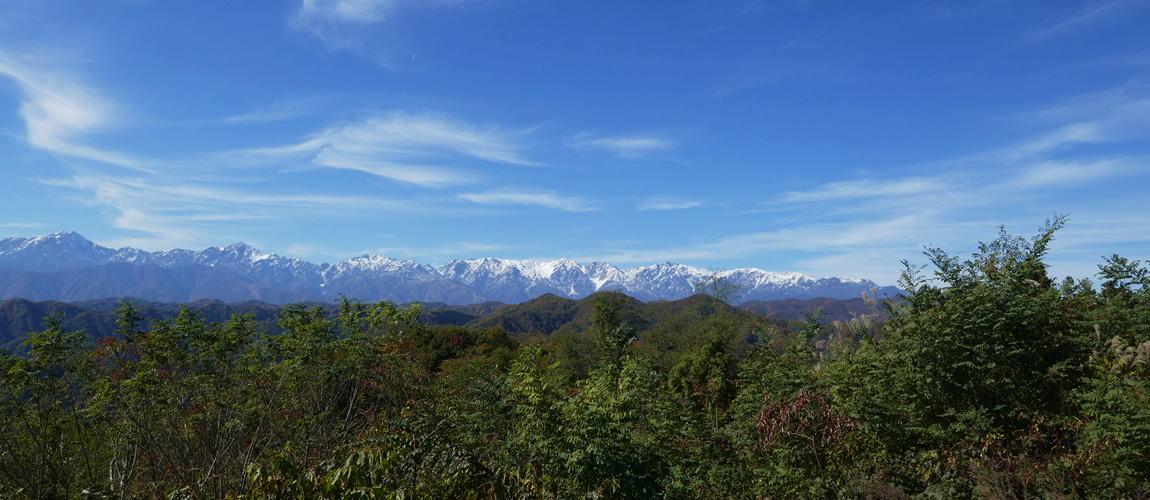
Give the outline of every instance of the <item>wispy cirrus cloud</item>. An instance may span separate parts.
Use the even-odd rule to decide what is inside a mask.
[[[861,179],[828,183],[810,190],[786,192],[776,203],[782,207],[795,204],[806,207],[816,204],[835,202],[820,210],[823,214],[916,212],[923,210],[982,210],[1019,203],[1020,199],[1041,195],[1043,189],[1077,186],[1106,181],[1116,177],[1146,175],[1150,169],[1141,162],[1122,159],[1099,159],[1084,161],[1054,160],[1028,162],[1010,166],[997,165],[992,169],[971,169],[961,174],[946,173],[928,177],[919,176],[881,181]]]
[[[124,202],[156,206],[156,210],[179,211],[197,208],[218,210],[238,218],[249,217],[264,218],[255,213],[233,210],[238,207],[261,207],[279,209],[296,207],[301,209],[305,205],[323,206],[335,209],[350,209],[365,210],[402,207],[402,203],[388,202],[382,199],[347,196],[281,193],[268,194],[235,188],[224,188],[212,185],[191,183],[184,179],[169,179],[165,181],[136,178],[95,175],[78,175],[69,180],[41,181],[45,183],[86,189],[113,205],[120,205]]]
[[[364,25],[378,23],[386,21],[399,11],[406,8],[423,7],[446,7],[478,2],[480,0],[302,0],[295,14],[294,22],[310,25],[323,24],[341,24]]]
[[[1074,148],[1093,145],[1098,146],[1119,144],[1124,142],[1145,140],[1150,134],[1150,85],[1140,82],[1133,82],[1120,87],[1078,96],[1032,112],[1016,115],[1009,118],[1026,125],[1048,130],[1031,138],[1004,147],[967,156],[957,161],[964,162],[981,162],[1007,165],[1054,158],[1071,152]]]
[[[1143,139],[1150,135],[1150,86],[1143,82],[1135,82],[1121,87],[1084,95],[1023,116],[1022,120],[1039,124],[1062,123],[1058,128],[1036,143],[1049,147],[1039,148],[1038,152],[1051,151],[1076,144],[1109,143]]]
[[[572,212],[589,211],[596,209],[588,201],[582,198],[561,195],[554,191],[522,188],[504,188],[477,193],[466,193],[459,195],[460,199],[486,205],[532,205]]]
[[[379,161],[353,154],[330,149],[323,149],[315,156],[314,163],[328,167],[342,169],[359,171],[385,178],[427,187],[440,187],[452,185],[469,184],[475,180],[475,176],[467,172],[461,170],[431,166]]]
[[[302,0],[294,15],[289,22],[290,27],[313,35],[329,48],[335,50],[364,50],[364,39],[370,34],[366,27],[383,21],[406,2],[402,0]],[[392,66],[394,62],[386,58],[376,58],[385,66]]]
[[[27,142],[32,146],[52,154],[88,160],[140,170],[147,170],[141,161],[124,154],[94,147],[84,143],[84,136],[106,130],[116,125],[113,117],[119,114],[116,106],[97,92],[77,82],[77,78],[67,70],[59,67],[59,61],[69,59],[65,54],[48,54],[32,52],[18,57],[9,52],[0,51],[0,75],[14,81],[21,95],[16,97],[21,101],[19,112],[25,124]]]
[[[403,30],[391,29],[382,29],[378,26],[393,23],[401,13],[429,7],[453,7],[476,3],[480,0],[301,0],[298,8],[290,19],[289,26],[297,30],[312,34],[331,50],[347,50],[367,57],[386,68],[399,71],[407,65],[401,56],[412,41],[401,34]]]
[[[224,119],[225,123],[237,124],[252,123],[264,123],[281,121],[293,119],[313,114],[322,108],[324,99],[320,98],[303,99],[279,101],[243,114],[230,116]]]
[[[997,149],[968,156],[961,161],[981,161],[1003,163],[1026,161],[1063,153],[1077,146],[1109,144],[1150,137],[1150,87],[1143,84],[1132,84],[1122,87],[1080,96],[1040,110],[1014,117],[1022,122],[1050,129],[1029,139]]]
[[[303,0],[297,12],[298,17],[356,24],[368,24],[381,21],[392,11],[400,6],[403,2],[399,0]]]
[[[1108,178],[1128,171],[1123,162],[1116,160],[1098,160],[1084,162],[1062,161],[1048,161],[1035,164],[1025,168],[1018,172],[1013,179],[1009,180],[1005,185],[1020,188],[1041,188],[1045,187],[1079,185]]]
[[[867,269],[867,277],[893,282],[899,258],[921,261],[922,245],[971,251],[971,242],[994,237],[988,228],[1004,224],[1018,234],[1027,234],[1031,223],[1054,213],[1071,214],[1072,218],[1103,219],[1139,206],[1137,186],[1150,180],[1150,160],[1140,147],[1150,135],[1150,105],[1145,87],[1135,84],[1067,100],[1054,106],[1021,116],[1019,122],[1033,129],[1033,134],[1004,146],[954,158],[900,168],[903,176],[888,168],[884,175],[860,174],[858,178],[821,183],[807,189],[790,191],[766,204],[778,219],[800,221],[793,224],[779,223],[780,229],[719,238],[718,243],[701,243],[682,248],[619,254],[619,259],[670,258],[719,258],[716,249],[749,255],[776,252],[810,255],[794,262],[797,268],[811,274],[843,268]],[[1090,242],[1082,247],[1098,248],[1099,242],[1108,242],[1117,248],[1150,238],[1143,225],[1120,229],[1114,224],[1087,237],[1076,235],[1078,220],[1059,236],[1059,249],[1074,245],[1075,241]],[[1063,275],[1090,276],[1094,271],[1087,255],[1080,260],[1052,271]],[[1093,192],[1103,185],[1113,196],[1098,196]]]
[[[568,146],[576,149],[605,151],[619,157],[629,158],[642,156],[657,151],[669,149],[675,146],[674,142],[668,139],[652,135],[599,136],[592,133],[580,133],[566,142]]]
[[[324,129],[297,143],[277,147],[252,149],[241,152],[246,156],[276,158],[302,155],[311,156],[311,162],[316,166],[359,171],[394,180],[429,187],[439,187],[472,183],[477,176],[462,168],[428,164],[438,162],[458,163],[478,160],[484,162],[526,166],[536,164],[523,156],[517,140],[530,131],[508,130],[494,126],[480,126],[429,113],[421,114],[392,112],[378,115],[352,124]]]
[[[951,187],[950,183],[943,178],[931,178],[916,177],[889,181],[876,181],[868,179],[835,182],[822,185],[812,190],[787,192],[782,198],[781,202],[805,202],[843,200],[874,197],[916,195],[940,191]]]
[[[1104,124],[1094,121],[1069,124],[1030,140],[1010,147],[1003,151],[1004,159],[1013,160],[1023,159],[1077,145],[1104,142],[1111,140]]]
[[[410,258],[416,260],[425,259],[432,255],[436,259],[445,259],[469,258],[473,256],[487,257],[502,251],[515,248],[513,246],[492,244],[472,241],[458,241],[448,243],[444,245],[431,247],[393,246],[378,247],[357,252],[343,252],[349,254],[372,254],[383,255],[395,258]],[[432,262],[423,260],[422,264],[436,265]]]
[[[279,191],[270,192],[231,182],[225,185],[193,182],[185,178],[161,176],[133,177],[92,173],[78,175],[65,179],[46,179],[39,182],[48,185],[71,188],[92,194],[92,204],[112,210],[111,221],[113,227],[149,235],[118,240],[111,243],[146,248],[170,248],[183,245],[196,245],[203,241],[215,239],[222,222],[230,225],[260,223],[288,220],[294,217],[318,215],[332,217],[369,213],[417,211],[424,213],[436,210],[417,201],[358,196],[348,196]]]
[[[794,203],[871,199],[885,199],[902,209],[912,204],[935,204],[958,200],[966,204],[996,205],[1010,196],[1058,185],[1062,186],[1095,182],[1119,176],[1135,176],[1148,174],[1148,159],[1127,153],[1101,152],[1083,155],[1075,151],[1086,146],[1101,146],[1144,140],[1150,136],[1150,91],[1145,85],[1128,85],[1123,87],[1077,97],[1047,108],[1021,116],[1021,121],[1038,125],[1047,130],[1006,146],[924,166],[917,170],[936,170],[945,169],[945,173],[878,180],[865,178],[827,183],[808,190],[786,192],[779,202]],[[858,210],[873,210],[875,205],[860,205]]]
[[[618,264],[668,261],[719,260],[782,252],[853,252],[860,248],[897,248],[903,251],[921,247],[923,235],[938,223],[934,214],[922,213],[862,222],[855,221],[806,224],[781,228],[776,230],[735,234],[686,245],[648,250],[620,249],[596,255],[580,256],[577,261],[604,261]],[[885,276],[871,275],[872,279],[892,278]]]
[[[1109,17],[1119,14],[1130,2],[1122,0],[1088,6],[1089,7],[1069,17],[1052,24],[1042,27],[1032,32],[1024,40],[1033,43],[1044,41],[1053,38],[1081,29]]]
[[[699,207],[703,205],[703,201],[693,200],[689,200],[661,197],[644,200],[638,204],[637,209],[641,211],[652,211],[681,210]]]

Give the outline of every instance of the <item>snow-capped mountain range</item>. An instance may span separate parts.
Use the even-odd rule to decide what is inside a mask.
[[[152,252],[131,248],[111,249],[93,243],[77,233],[64,231],[30,238],[11,237],[0,241],[0,298],[75,301],[131,295],[145,300],[186,301],[210,298],[228,301],[257,300],[275,303],[304,300],[332,301],[341,295],[371,301],[473,303],[488,301],[518,303],[549,293],[568,298],[581,298],[600,290],[618,290],[641,300],[680,299],[695,293],[694,285],[714,272],[671,262],[625,270],[600,261],[584,265],[567,259],[537,261],[490,258],[451,261],[438,269],[412,261],[365,255],[330,265],[264,253],[244,243],[195,251],[180,249]],[[833,277],[817,279],[795,272],[772,272],[749,268],[723,272],[729,281],[742,287],[740,301],[824,297],[848,300],[877,287],[879,293],[896,294],[895,287],[880,287],[869,280]]]

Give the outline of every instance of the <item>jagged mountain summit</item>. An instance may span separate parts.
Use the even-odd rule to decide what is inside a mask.
[[[621,269],[604,262],[594,262],[585,266],[570,260],[536,261],[485,258],[468,260],[453,260],[438,270],[441,275],[478,291],[493,300],[511,303],[521,302],[548,293],[570,298],[580,298],[600,290],[619,290],[641,300],[677,300],[695,293],[695,285],[712,275],[711,271],[669,262],[630,269]],[[823,296],[846,299],[857,297],[864,291],[879,286],[868,280],[841,278],[815,279],[800,273],[780,273],[751,268],[724,271],[726,277],[742,287],[740,300],[772,300],[782,298],[810,298]]]
[[[452,261],[437,269],[414,261],[364,255],[333,264],[315,264],[299,259],[264,253],[244,243],[195,251],[182,249],[151,252],[133,248],[112,249],[95,244],[75,232],[64,231],[42,236],[0,240],[0,298],[73,301],[132,295],[146,300],[189,301],[207,298],[229,301],[258,300],[275,303],[304,300],[331,301],[342,295],[372,301],[382,300],[467,304],[491,301],[518,303],[547,294],[578,299],[600,290],[618,290],[643,301],[680,299],[695,293],[694,286],[713,272],[671,262],[625,270],[600,261],[584,265],[568,259],[538,261],[489,258]],[[849,300],[870,289],[893,295],[895,287],[880,287],[869,280],[845,278],[814,278],[795,272],[780,273],[748,268],[723,272],[730,281],[742,287],[740,301],[824,297]]]

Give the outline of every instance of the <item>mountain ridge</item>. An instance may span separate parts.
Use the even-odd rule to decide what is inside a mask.
[[[0,298],[28,297],[43,300],[81,301],[133,294],[150,300],[185,301],[216,299],[229,301],[260,300],[275,303],[295,301],[332,301],[341,296],[372,300],[469,304],[493,301],[516,304],[547,294],[578,300],[598,291],[617,290],[643,301],[681,299],[696,293],[695,285],[715,272],[670,262],[625,269],[603,262],[580,264],[567,258],[545,261],[493,258],[457,259],[437,268],[414,261],[367,254],[332,264],[316,264],[297,258],[264,253],[244,242],[197,251],[178,249],[150,252],[129,247],[114,249],[101,246],[70,230],[28,238],[12,237],[0,240]],[[891,295],[898,293],[895,287],[882,287],[866,279],[833,277],[816,279],[797,272],[771,272],[750,267],[719,272],[741,288],[741,301],[821,298],[850,299],[868,291]]]

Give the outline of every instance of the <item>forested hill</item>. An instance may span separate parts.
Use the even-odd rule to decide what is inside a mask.
[[[124,300],[133,302],[140,309],[142,317],[149,321],[173,319],[180,313],[181,305],[175,303],[151,302],[130,298],[122,298],[69,303],[53,301],[31,301],[24,299],[12,299],[0,301],[0,349],[6,349],[14,353],[22,353],[25,349],[21,344],[28,333],[42,330],[44,320],[59,314],[63,328],[72,331],[81,331],[93,338],[102,338],[112,336],[117,328],[116,306]],[[187,303],[188,308],[202,316],[206,322],[221,323],[238,314],[250,314],[256,322],[270,329],[275,325],[277,316],[284,307],[276,305],[253,301],[232,303],[210,300]]]
[[[454,325],[480,329],[500,327],[515,336],[550,335],[557,333],[574,333],[586,331],[591,322],[591,298],[575,300],[548,294],[521,304],[490,302],[467,305],[423,304],[422,322],[432,325]],[[22,343],[27,333],[41,330],[45,318],[59,314],[65,329],[84,332],[94,339],[112,336],[117,328],[115,309],[124,299],[133,302],[140,308],[145,319],[152,321],[174,319],[182,309],[178,303],[153,302],[132,298],[116,298],[71,303],[14,299],[0,301],[0,348],[15,353],[25,352]],[[849,319],[852,312],[865,313],[861,299],[850,301],[825,299],[748,302],[737,309],[725,304],[708,304],[714,300],[698,294],[685,299],[644,303],[635,299],[629,299],[642,321],[644,329],[662,330],[692,328],[706,316],[707,308],[724,308],[745,325],[762,323],[786,331],[797,331],[796,321],[820,307],[832,313],[823,318],[828,321]],[[256,322],[270,332],[278,332],[277,318],[284,306],[254,301],[226,303],[215,299],[187,303],[188,308],[209,322],[222,323],[235,314],[251,314]],[[315,304],[324,308],[328,314],[335,314],[336,306],[329,304]],[[761,311],[780,312],[778,318]]]
[[[594,296],[578,300],[568,299],[549,294],[520,304],[506,305],[465,325],[477,329],[499,327],[514,335],[544,335],[578,333],[589,330],[592,320]],[[687,298],[673,301],[658,301],[647,303],[631,298],[627,300],[636,313],[636,323],[640,329],[690,329],[699,327],[698,323],[717,311],[722,310],[742,324],[761,323],[768,324],[781,330],[797,331],[796,322],[783,319],[765,318],[761,315],[730,306],[704,294],[697,294]]]
[[[752,313],[773,318],[784,319],[796,321],[806,321],[806,314],[812,314],[818,311],[822,322],[847,321],[873,312],[871,306],[861,297],[844,300],[822,297],[807,299],[800,299],[794,298],[766,301],[753,300],[739,304],[739,308]]]

